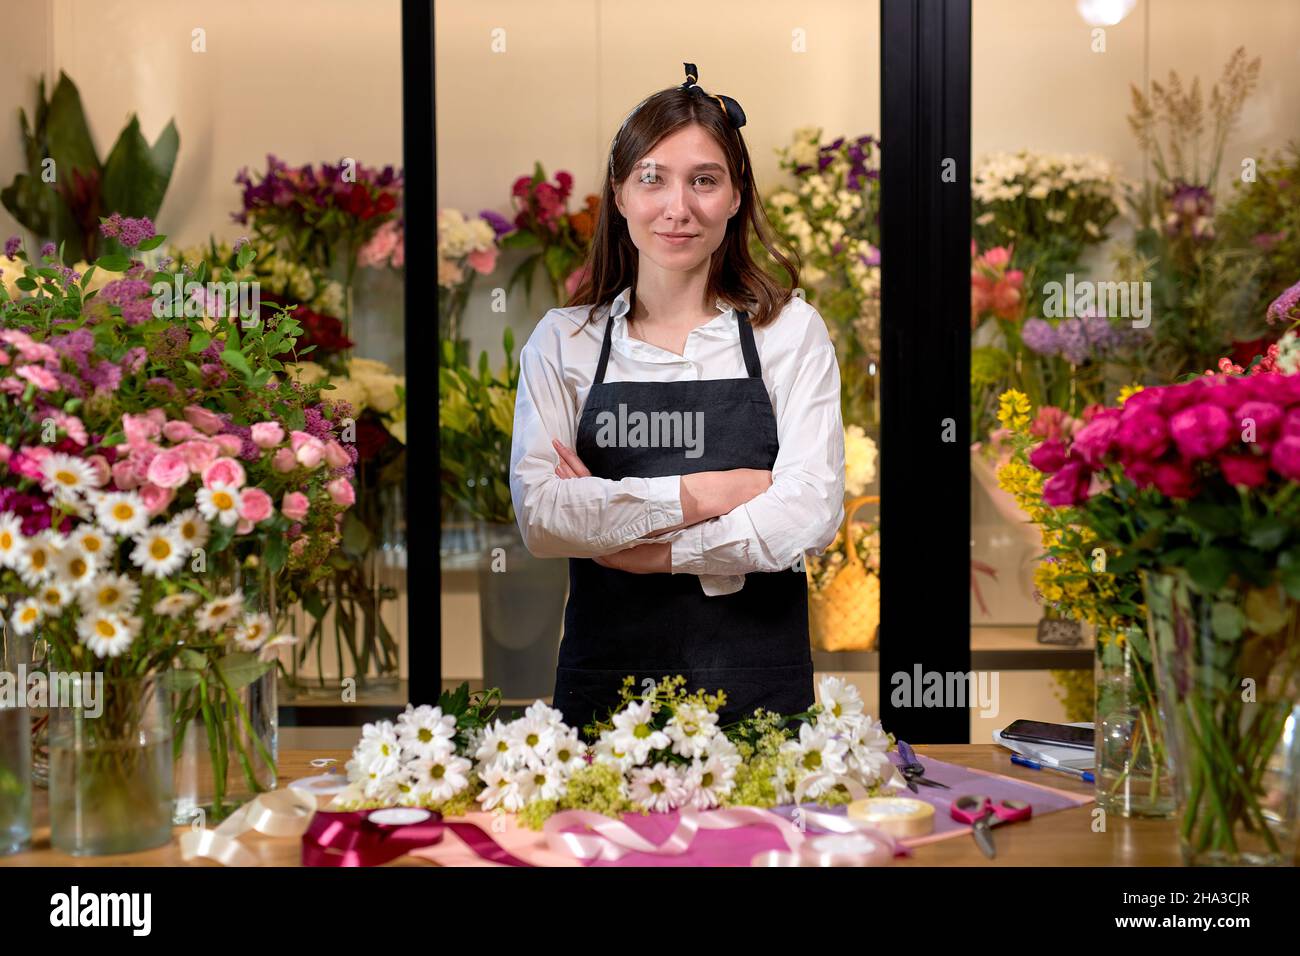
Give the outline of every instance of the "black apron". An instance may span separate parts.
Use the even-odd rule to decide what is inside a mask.
[[[633,573],[604,567],[589,559],[570,559],[570,585],[553,702],[569,726],[579,729],[594,719],[607,720],[626,675],[634,675],[638,697],[645,678],[685,675],[687,692],[725,690],[727,703],[719,712],[719,726],[749,716],[757,706],[780,713],[802,712],[814,703],[805,573],[793,571],[750,572],[740,592],[708,597],[695,574]],[[722,380],[604,382],[614,319],[608,318],[597,370],[579,422],[575,451],[594,476],[613,480],[748,468],[771,470],[779,449],[775,416],[764,384],[754,337],[746,313],[739,312],[739,336],[748,377]],[[626,447],[627,442],[598,442],[598,414],[609,411],[617,422],[622,404],[625,417],[633,412],[703,413],[703,454],[688,458],[684,447]]]

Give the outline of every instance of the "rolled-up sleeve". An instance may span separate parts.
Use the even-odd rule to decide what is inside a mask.
[[[772,485],[763,493],[725,515],[672,533],[672,573],[731,576],[757,571],[790,570],[802,555],[821,553],[831,544],[844,515],[845,467],[839,372],[834,347],[819,316],[814,317],[809,346],[788,363],[790,381],[787,389],[775,384],[779,450],[773,469]]]
[[[551,443],[553,438],[574,449],[577,406],[556,363],[531,341],[520,352],[520,371],[514,416],[510,471],[510,487],[516,518],[525,546],[534,556],[588,558],[617,552],[640,537],[681,524],[680,476],[611,480],[595,477],[561,479],[554,472],[560,458]]]

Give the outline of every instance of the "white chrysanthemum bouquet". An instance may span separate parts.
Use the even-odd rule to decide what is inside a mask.
[[[761,712],[728,727],[719,727],[718,714],[726,696],[684,691],[685,677],[667,678],[637,698],[632,677],[625,679],[622,702],[607,722],[595,725],[597,740],[590,749],[562,720],[560,712],[538,700],[520,718],[507,722],[494,717],[497,691],[470,696],[466,685],[442,696],[438,706],[409,707],[396,721],[367,725],[347,767],[349,786],[333,803],[339,810],[396,805],[431,807],[451,817],[475,809],[515,812],[528,825],[538,829],[555,812],[573,809],[594,810],[614,817],[625,811],[655,812],[745,805],[767,807],[808,799],[827,804],[848,802],[850,781],[875,794],[894,776],[887,754],[894,741],[865,713],[857,689],[839,678],[825,677],[820,684],[820,702],[803,715],[785,716]]]

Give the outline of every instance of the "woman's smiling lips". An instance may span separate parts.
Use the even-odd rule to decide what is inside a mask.
[[[656,233],[657,236],[671,245],[683,245],[687,242],[696,237],[696,234],[676,233]]]

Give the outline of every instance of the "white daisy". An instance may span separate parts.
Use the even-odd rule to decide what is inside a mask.
[[[30,587],[36,588],[54,574],[58,555],[57,545],[59,538],[47,530],[27,540],[25,549],[18,558],[16,569],[24,582]]]
[[[191,508],[183,511],[174,516],[170,523],[177,532],[187,548],[192,550],[204,547],[210,538],[210,527],[201,515],[198,510]]]
[[[548,705],[539,699],[525,709],[525,716],[532,719],[558,727],[563,725],[563,715],[561,711]]]
[[[652,812],[667,812],[680,806],[686,802],[688,795],[682,778],[670,765],[661,763],[653,767],[637,767],[631,771],[631,800]]]
[[[588,765],[585,757],[587,749],[576,730],[565,728],[562,732],[557,734],[552,747],[551,762],[567,775]]]
[[[72,598],[72,589],[67,585],[56,580],[50,580],[40,586],[36,596],[40,603],[44,614],[51,616],[57,616]]]
[[[76,592],[91,584],[98,570],[99,564],[97,557],[69,544],[58,556],[56,562],[56,573],[59,580]]]
[[[0,567],[17,568],[19,558],[26,548],[26,538],[22,532],[22,519],[12,513],[2,513],[0,517]]]
[[[686,773],[684,783],[689,795],[687,802],[696,809],[708,809],[719,806],[723,797],[734,788],[735,768],[727,763],[720,754],[712,754],[702,759],[695,759]]]
[[[99,657],[116,657],[128,650],[139,627],[139,619],[110,614],[97,613],[83,616],[79,619],[77,627],[79,636],[89,649]]]
[[[634,763],[639,765],[647,761],[650,751],[667,748],[672,743],[667,734],[652,725],[653,716],[650,701],[631,703],[613,717],[614,730],[613,735],[614,743],[618,749],[630,755]]]
[[[626,773],[635,763],[632,754],[626,750],[617,741],[613,732],[607,730],[601,733],[593,748],[594,762],[614,766],[622,773]]]
[[[125,575],[115,574],[99,576],[89,583],[77,596],[84,614],[105,613],[128,614],[133,610],[138,599],[140,589],[135,580]]]
[[[500,764],[504,766],[507,762],[510,749],[510,743],[507,737],[507,727],[500,719],[496,719],[493,723],[484,730],[482,736],[473,752],[477,760],[485,765]]]
[[[890,741],[880,722],[868,717],[860,721],[848,739],[850,768],[864,782],[877,782],[892,776],[893,768],[888,756]]]
[[[95,561],[97,567],[101,566],[110,554],[113,547],[113,540],[94,524],[84,524],[77,527],[69,536],[69,546],[79,550]]]
[[[501,760],[488,766],[480,772],[486,786],[484,790],[477,795],[476,800],[483,804],[484,810],[492,810],[499,807],[509,812],[517,812],[523,808],[524,802],[514,772],[509,770]]]
[[[549,800],[557,800],[564,795],[567,789],[564,776],[554,764],[545,764],[537,767],[525,767],[515,771],[514,778],[523,802],[526,804],[538,799]]]
[[[818,725],[828,722],[836,726],[855,723],[862,717],[864,705],[857,687],[843,678],[828,675],[823,677],[819,685],[819,697],[823,711],[818,717]]]
[[[354,752],[354,758],[358,763],[358,768],[366,779],[383,778],[392,778],[397,774],[400,764],[401,751],[392,721],[380,721],[363,727],[363,735]]]
[[[18,602],[15,606],[11,616],[12,625],[16,633],[24,636],[32,633],[43,617],[40,605],[36,599],[28,598]]]
[[[169,525],[160,524],[152,526],[136,535],[134,539],[136,546],[130,554],[131,561],[146,574],[160,579],[169,576],[181,567],[187,554],[178,533]]]
[[[444,758],[454,751],[453,740],[456,728],[456,718],[451,715],[444,715],[439,707],[427,705],[416,707],[408,704],[406,709],[396,720],[396,730],[399,741],[404,751],[417,757],[428,758]]]
[[[702,705],[688,704],[676,707],[674,714],[665,727],[665,732],[672,742],[673,753],[692,759],[701,756],[707,752],[710,742],[717,732],[718,715]]]
[[[718,733],[714,737],[709,746],[708,756],[720,759],[725,765],[735,769],[743,763],[743,759],[737,747],[722,734]]]
[[[241,650],[248,651],[256,651],[270,638],[273,627],[270,617],[265,612],[245,616],[244,621],[234,633],[234,641]]]
[[[410,765],[414,779],[413,788],[421,798],[433,802],[445,801],[456,795],[468,785],[468,774],[472,765],[470,761],[453,753],[440,757],[427,757],[418,759]]]
[[[801,779],[811,776],[815,779],[803,793],[806,798],[814,798],[836,784],[830,775],[846,773],[847,769],[844,759],[848,749],[847,742],[830,734],[823,728],[814,728],[810,723],[801,723],[799,739],[786,741],[782,746],[782,752],[796,755],[796,767]]]
[[[207,602],[197,613],[197,626],[200,631],[215,631],[221,628],[243,610],[243,598],[242,591],[236,590],[233,594]]]
[[[138,494],[132,491],[105,493],[95,505],[95,513],[101,526],[113,534],[130,537],[146,528],[149,516],[143,501]]]
[[[507,740],[509,744],[509,754],[517,766],[539,767],[546,762],[554,743],[556,731],[554,726],[542,720],[525,716],[511,722],[507,730]]]
[[[155,602],[152,609],[155,614],[171,618],[177,618],[196,605],[200,599],[197,594],[187,591],[166,596]]]
[[[98,479],[95,470],[88,462],[64,453],[53,452],[41,462],[42,486],[62,501],[75,499],[77,495],[97,485]]]
[[[239,521],[239,490],[223,484],[216,484],[210,488],[204,487],[197,492],[196,499],[199,510],[203,517],[211,521],[218,521],[225,526],[233,526]]]

